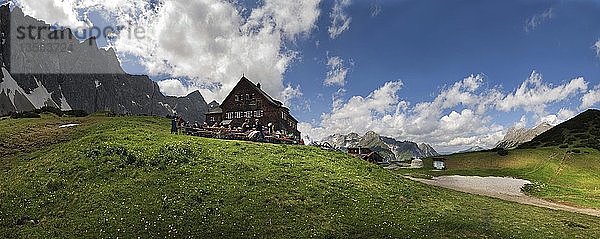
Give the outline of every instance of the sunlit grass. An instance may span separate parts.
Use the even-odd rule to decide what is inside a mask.
[[[410,181],[377,166],[341,153],[325,151],[311,147],[264,144],[199,138],[169,134],[169,120],[147,117],[109,118],[104,117],[79,118],[82,126],[65,135],[66,139],[52,144],[39,145],[30,152],[13,154],[1,160],[2,172],[0,179],[0,237],[52,237],[69,238],[106,237],[117,238],[182,237],[227,238],[231,237],[322,238],[352,237],[359,238],[511,238],[549,238],[600,237],[600,222],[594,217],[533,207],[431,187]],[[40,119],[26,123],[35,128],[58,119]],[[1,128],[22,122],[0,122]]]
[[[401,170],[397,173],[404,174],[453,175],[507,176],[528,179],[537,185],[536,190],[527,193],[544,199],[576,206],[600,209],[600,160],[600,152],[595,149],[582,148],[580,153],[572,153],[567,149],[563,149],[556,147],[547,147],[547,148],[511,150],[507,156],[501,156],[494,152],[480,152],[450,155],[446,157],[448,170],[442,171],[431,171],[431,160],[425,160],[426,169],[417,170]]]

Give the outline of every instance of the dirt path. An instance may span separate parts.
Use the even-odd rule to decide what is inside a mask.
[[[573,207],[544,200],[526,195],[521,192],[521,187],[531,182],[521,179],[494,177],[464,176],[441,176],[430,179],[425,179],[406,177],[406,178],[426,184],[450,189],[462,192],[492,197],[514,202],[557,210],[561,210],[600,217],[600,210]]]

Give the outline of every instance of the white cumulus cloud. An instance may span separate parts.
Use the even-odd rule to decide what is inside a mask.
[[[201,88],[193,86],[194,85],[184,85],[182,80],[178,79],[166,79],[164,80],[156,82],[159,86],[161,92],[166,95],[173,96],[186,96],[191,93],[198,90],[201,90]]]
[[[600,102],[600,85],[597,85],[592,89],[582,96],[581,101],[582,102],[579,108],[583,110],[587,109],[596,105]]]
[[[75,0],[14,0],[11,2],[21,7],[21,8],[26,15],[34,16],[38,19],[53,25],[56,24],[62,26],[67,26],[74,29],[78,28],[89,27],[92,25],[87,21],[85,16],[79,16],[79,14],[75,8],[76,4],[77,4]]]
[[[300,123],[299,128],[309,140],[317,140],[335,133],[341,133],[346,134],[352,132],[362,134],[368,131],[374,131],[380,134],[397,138],[401,140],[411,140],[417,142],[428,142],[443,150],[455,150],[466,144],[475,144],[485,146],[493,146],[502,136],[502,127],[492,123],[490,118],[481,112],[492,107],[493,99],[502,98],[493,90],[484,90],[480,89],[484,79],[482,75],[472,75],[444,89],[430,102],[420,102],[413,106],[398,96],[404,84],[400,81],[388,82],[365,97],[355,96],[346,101],[339,99],[340,91],[334,99],[332,112],[321,115],[321,121],[317,123]],[[463,110],[446,112],[447,110],[459,106]]]
[[[57,15],[63,24],[71,27],[75,25],[74,19],[86,17],[73,15],[77,13],[98,12],[112,25],[125,27],[109,43],[121,57],[139,59],[139,63],[152,75],[168,75],[175,79],[190,79],[182,84],[207,89],[206,100],[222,100],[244,74],[251,80],[261,83],[264,90],[275,97],[281,99],[286,88],[283,77],[290,64],[299,57],[299,53],[288,48],[286,44],[311,33],[320,14],[320,0],[292,1],[264,0],[254,9],[245,9],[236,1],[206,0],[165,0],[155,1],[117,0],[64,0],[60,6],[68,16]],[[36,4],[39,0],[29,1],[29,13],[36,18],[44,17],[46,5]],[[144,33],[142,37],[132,37],[131,33],[141,29]],[[61,1],[43,0],[49,2]],[[46,19],[52,21],[56,19]]]
[[[523,82],[519,88],[505,96],[497,105],[497,109],[504,111],[511,111],[519,108],[529,112],[534,112],[540,114],[544,112],[548,104],[567,100],[576,95],[586,91],[588,87],[588,84],[583,77],[578,77],[566,83],[555,86],[543,82],[543,79],[541,74],[535,71],[533,71],[528,79]]]
[[[525,114],[519,121],[509,126],[526,127],[528,121],[532,122],[558,124],[574,116],[577,112],[572,109],[562,108],[557,112],[549,114],[546,108],[554,103],[580,99],[579,97],[584,94],[588,84],[583,78],[576,78],[568,82],[555,86],[543,82],[541,74],[534,72],[516,89],[505,93],[499,86],[485,87],[486,81],[484,74],[472,75],[441,89],[431,101],[412,103],[402,99],[399,95],[403,85],[400,81],[388,82],[365,97],[361,96],[354,96],[345,101],[341,98],[346,92],[342,90],[334,94],[331,112],[323,114],[318,122],[299,124],[299,129],[308,140],[318,140],[335,133],[346,134],[352,132],[363,134],[368,131],[372,131],[401,140],[430,143],[441,152],[452,152],[465,149],[473,146],[492,147],[503,138],[507,128],[496,121],[495,115],[502,115],[504,111],[519,110],[536,113],[531,120]],[[591,99],[596,91],[590,91],[584,97]]]
[[[576,115],[576,112],[565,108],[561,108],[556,114],[552,114],[544,116],[539,119],[537,123],[538,125],[542,123],[548,123],[552,125],[557,125],[561,123],[570,119]]]

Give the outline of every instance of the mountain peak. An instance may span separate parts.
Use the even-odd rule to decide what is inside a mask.
[[[553,146],[582,147],[594,148],[600,150],[600,123],[600,110],[590,109],[558,125],[553,127],[538,135],[528,142],[521,145],[522,148],[535,147],[549,147]]]
[[[546,122],[544,122],[531,129],[523,128],[518,128],[514,127],[509,129],[503,139],[496,144],[496,148],[502,148],[506,149],[518,147],[520,145],[531,140],[537,136],[552,128],[554,126]]]
[[[381,136],[373,131],[370,131],[361,136],[355,133],[351,133],[347,135],[337,134],[331,135],[325,138],[322,142],[326,142],[339,149],[345,149],[355,147],[367,147],[378,153],[389,161],[400,161],[409,160],[414,157],[419,158],[435,156],[440,155],[430,146],[424,143],[422,147],[415,143],[408,141],[399,141],[390,137]]]
[[[2,70],[0,86],[0,115],[18,111],[27,111],[46,106],[50,106],[68,109],[84,110],[89,113],[106,110],[119,114],[149,115],[164,116],[177,112],[187,120],[204,121],[208,106],[199,92],[193,92],[186,97],[170,97],[162,95],[156,82],[145,76],[130,75],[123,71],[117,56],[112,48],[106,49],[98,49],[95,37],[80,43],[68,28],[56,30],[44,22],[23,14],[20,8],[15,7],[11,13],[9,6],[3,4],[0,8],[0,50],[0,63]],[[29,52],[25,54],[11,54],[11,47],[27,42],[28,38],[22,40],[26,42],[10,41],[12,31],[21,26],[38,27],[44,31],[40,34],[40,40],[51,45],[66,46],[65,50],[53,52],[41,51]],[[65,37],[52,37],[54,33]]]

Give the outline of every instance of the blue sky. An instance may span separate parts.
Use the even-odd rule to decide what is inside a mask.
[[[451,84],[471,74],[484,73],[489,85],[500,85],[507,89],[516,88],[535,70],[543,74],[546,82],[557,84],[581,75],[590,81],[597,82],[600,77],[600,61],[592,47],[600,35],[600,4],[592,2],[554,1],[380,1],[382,12],[373,18],[370,13],[370,1],[360,1],[350,6],[348,12],[352,19],[351,28],[336,39],[329,39],[327,32],[327,16],[321,16],[318,29],[312,38],[297,45],[302,51],[302,61],[293,64],[285,79],[301,85],[305,98],[316,99],[321,95],[329,96],[336,91],[337,87],[323,87],[322,83],[327,71],[326,64],[327,54],[336,55],[354,62],[348,75],[345,88],[347,96],[367,94],[387,81],[401,79],[406,85],[400,92],[401,97],[412,102],[432,100],[442,86]],[[529,32],[524,29],[526,20],[551,8],[554,16]],[[296,115],[302,120],[309,121],[319,117],[322,112],[330,110],[330,104],[311,104],[311,112]],[[523,112],[510,112],[497,120],[507,123],[517,121]],[[315,41],[320,43],[317,48]]]
[[[96,0],[54,2],[50,0],[15,0],[27,14],[59,25],[72,26],[84,24],[100,26],[123,24],[144,27],[148,33],[145,39],[119,39],[106,43],[115,49],[125,70],[133,74],[147,74],[160,84],[162,92],[172,95],[183,95],[199,89],[207,99],[222,100],[243,74],[262,84],[264,89],[289,105],[293,115],[299,120],[302,133],[314,141],[330,134],[373,131],[402,140],[430,143],[441,151],[453,151],[475,146],[492,147],[510,127],[532,127],[544,121],[557,124],[588,108],[600,106],[600,1],[592,0],[569,1],[513,0],[509,1],[439,0],[417,1],[375,0],[233,1],[208,0],[202,1],[172,0],[168,1]]]

